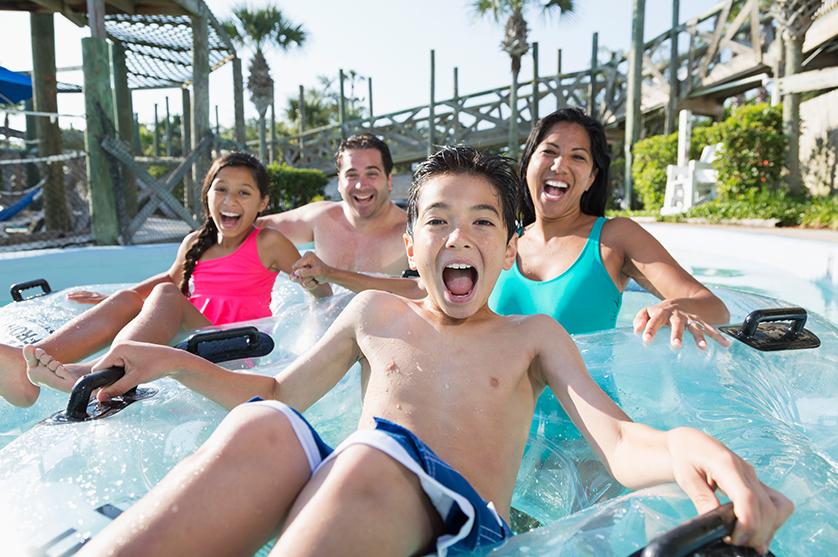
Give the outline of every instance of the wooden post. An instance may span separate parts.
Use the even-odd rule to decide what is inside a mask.
[[[786,166],[788,173],[786,180],[789,192],[800,193],[803,189],[799,160],[800,112],[800,92],[795,93],[784,93],[783,98],[783,125],[788,145],[786,152]],[[793,36],[789,33],[783,33],[783,44],[785,48],[785,58],[784,77],[791,76],[800,72],[802,65],[802,50],[804,38],[802,34],[798,36]]]
[[[344,83],[345,77],[343,69],[339,69],[339,117],[340,133],[342,138],[346,138],[345,117],[345,102]]]
[[[677,115],[679,95],[678,65],[678,37],[679,15],[679,0],[672,0],[672,20],[670,32],[670,50],[669,73],[669,97],[666,110],[665,121],[665,133],[669,134],[675,131],[675,124]]]
[[[94,37],[82,38],[85,109],[86,118],[85,145],[87,153],[87,171],[90,193],[91,230],[94,241],[99,244],[116,244],[118,239],[118,224],[113,184],[107,155],[100,146],[109,129],[113,129],[113,124],[109,121],[113,114],[113,97],[110,85],[110,71],[108,45],[105,39]]]
[[[596,103],[597,87],[596,80],[598,68],[598,32],[594,32],[592,38],[592,45],[590,69],[590,79],[588,95],[587,111],[590,116],[598,119],[596,107]]]
[[[374,115],[373,106],[373,93],[372,78],[368,76],[368,94],[369,114],[369,118],[371,121]]]
[[[158,108],[158,104],[154,102],[154,117],[153,121],[154,123],[153,146],[153,152],[155,157],[160,157],[160,140],[159,125]]]
[[[303,135],[305,127],[305,104],[304,87],[301,83],[299,87],[298,114],[299,119],[298,132],[299,133],[298,140],[298,147],[300,155],[300,160],[302,160],[304,151],[304,139]]]
[[[119,42],[111,43],[111,63],[113,74],[114,96],[113,94],[114,116],[118,136],[125,144],[133,147],[134,131],[133,109],[131,91],[128,86],[127,69],[124,47]],[[137,211],[138,195],[135,175],[127,168],[123,168],[122,176],[121,195],[124,211],[124,217],[128,219],[133,218]]]
[[[427,152],[428,156],[434,153],[434,136],[435,114],[435,52],[432,48],[430,52],[430,97],[428,123],[428,141]]]
[[[233,60],[233,75],[234,97],[235,140],[241,150],[246,148],[246,138],[244,112],[243,80],[242,73],[241,60],[236,56]]]
[[[200,8],[200,15],[192,16],[192,35],[193,39],[192,60],[193,73],[192,92],[192,126],[191,141],[192,149],[196,148],[200,142],[210,131],[209,106],[209,60],[208,37],[208,17],[206,12],[207,8],[202,4]],[[210,150],[206,150],[196,158],[193,168],[193,177],[195,184],[201,184],[210,165]],[[192,194],[194,212],[199,215],[201,204],[199,187],[194,187]]]
[[[219,107],[216,103],[215,107],[215,133],[216,137],[220,137],[220,126],[219,111]]]
[[[564,95],[562,93],[562,50],[558,48],[557,53],[557,61],[556,84],[556,111],[564,107],[565,103]]]
[[[142,148],[139,129],[140,127],[138,118],[138,114],[135,112],[133,115],[133,134],[132,139],[133,155],[142,155]]]
[[[512,70],[512,80],[509,92],[509,103],[510,113],[508,127],[508,138],[507,143],[508,153],[513,159],[517,159],[518,155],[520,141],[518,135],[518,76],[516,72]]]
[[[34,110],[41,112],[57,113],[57,87],[55,61],[54,21],[52,14],[34,14],[30,14],[30,24],[33,71],[32,77]],[[50,231],[65,231],[71,229],[71,221],[65,195],[63,177],[63,163],[49,163],[46,169],[48,178],[44,188],[44,201],[46,228]],[[59,155],[62,149],[60,129],[57,119],[41,116],[34,118],[40,156]]]
[[[531,110],[531,121],[533,125],[538,121],[539,117],[539,69],[538,42],[533,42],[532,47],[533,69],[532,97]]]
[[[171,119],[169,102],[169,98],[167,95],[165,98],[166,124],[166,153],[167,157],[171,157],[173,155],[172,140],[172,123]]]
[[[107,38],[104,25],[105,7],[105,0],[87,0],[87,6],[88,24],[91,33],[91,37],[106,39]]]
[[[190,92],[187,86],[181,89],[182,97],[182,117],[181,121],[182,151],[186,158],[192,149],[191,130],[191,105]],[[195,216],[200,216],[201,208],[193,206],[193,197],[192,193],[195,188],[193,177],[190,172],[185,172],[183,180],[183,202],[185,207]]]
[[[454,108],[453,135],[453,142],[455,143],[459,142],[460,132],[460,103],[459,96],[458,73],[458,67],[453,67],[453,94]]]
[[[642,58],[644,50],[643,36],[644,32],[645,0],[632,0],[633,7],[632,32],[632,43],[629,55],[629,63],[625,117],[625,139],[624,146],[625,164],[623,209],[631,209],[631,202],[633,181],[632,176],[632,146],[639,136],[641,109]]]

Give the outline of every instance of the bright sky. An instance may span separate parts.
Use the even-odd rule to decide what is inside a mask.
[[[277,87],[277,115],[289,97],[297,98],[299,85],[316,87],[318,74],[337,75],[339,67],[373,78],[374,110],[379,114],[426,104],[429,98],[429,50],[436,50],[436,99],[451,97],[453,89],[453,67],[459,67],[459,91],[462,95],[502,86],[510,81],[509,58],[499,48],[503,25],[474,16],[469,0],[280,0],[275,2],[289,19],[304,26],[309,36],[304,47],[287,52],[272,50],[267,55]],[[580,70],[590,66],[592,32],[599,32],[599,47],[625,51],[629,47],[631,31],[631,0],[577,0],[577,12],[570,16],[546,18],[536,10],[529,12],[530,40],[539,42],[541,76],[556,71],[556,51],[561,47],[564,72]],[[31,49],[28,13],[0,11],[0,65],[13,70],[31,70]],[[81,66],[81,38],[89,35],[88,29],[79,28],[61,16],[55,16],[57,67]],[[210,74],[211,115],[218,104],[222,126],[233,125],[233,96],[231,63]],[[180,113],[180,90],[135,91],[133,105],[142,122],[152,121],[154,103],[160,103],[160,114],[167,95],[173,113]],[[670,28],[672,0],[646,0],[645,36],[647,40]],[[717,0],[680,1],[681,21],[703,14],[716,4]],[[83,114],[83,102],[80,94],[59,94],[59,113]],[[232,7],[241,3],[237,0],[206,0],[209,7],[219,19],[227,18]],[[58,80],[82,84],[81,72],[60,72]],[[528,55],[523,62],[520,79],[527,80],[532,76],[532,58]],[[83,119],[62,119],[62,126],[83,127]],[[245,92],[246,117],[255,117],[255,111]],[[240,51],[246,78],[250,51]],[[250,0],[250,6],[266,5],[266,0]],[[22,123],[12,121],[13,127],[22,128]]]

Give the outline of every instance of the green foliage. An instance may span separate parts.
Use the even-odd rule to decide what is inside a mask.
[[[256,49],[260,49],[266,42],[285,51],[292,45],[303,46],[307,37],[306,32],[302,26],[294,23],[287,19],[279,8],[274,5],[270,4],[262,8],[251,8],[246,5],[237,6],[233,10],[233,18],[221,22],[223,28],[232,39],[242,45],[252,44]]]
[[[800,223],[802,226],[816,228],[829,228],[833,230],[838,230],[838,195],[832,195],[827,197],[819,197],[813,198],[811,202],[805,206],[800,217]]]
[[[328,181],[327,176],[319,170],[313,169],[297,169],[286,164],[271,163],[267,168],[270,181],[270,199],[269,210],[274,211],[282,211],[302,206],[323,195],[323,190]]]
[[[668,164],[675,164],[677,157],[677,133],[654,136],[636,142],[633,146],[632,176],[635,190],[642,201],[645,209],[659,209],[663,204],[665,188],[667,179],[666,168]]]
[[[795,226],[801,224],[801,215],[810,204],[806,198],[792,196],[788,192],[779,190],[761,190],[753,188],[741,194],[723,199],[719,198],[693,207],[684,215],[688,218],[703,218],[712,223],[719,223],[727,220],[750,219],[776,219],[781,226]]]
[[[780,106],[772,107],[764,103],[750,105],[745,105],[735,109],[729,117],[719,124],[719,133],[723,146],[723,150],[712,164],[718,172],[718,192],[721,199],[732,200],[749,191],[778,187],[787,143],[782,127],[782,110]]]

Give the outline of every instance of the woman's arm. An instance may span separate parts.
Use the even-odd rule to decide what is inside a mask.
[[[609,221],[608,242],[615,242],[624,254],[621,272],[624,276],[632,278],[653,294],[662,299],[660,303],[640,309],[634,320],[635,333],[642,332],[644,341],[650,341],[661,327],[669,325],[671,329],[670,341],[673,346],[681,347],[684,331],[691,333],[700,349],[706,348],[706,335],[726,346],[731,342],[711,325],[726,323],[730,316],[725,304],[689,273],[683,269],[667,250],[647,231],[635,222],[628,219],[613,219]]]
[[[294,263],[292,279],[301,281],[314,279],[318,283],[334,283],[355,292],[360,292],[366,290],[377,290],[386,291],[412,299],[419,299],[425,296],[426,292],[417,279],[390,277],[379,277],[335,268],[325,264],[315,253],[308,252]]]

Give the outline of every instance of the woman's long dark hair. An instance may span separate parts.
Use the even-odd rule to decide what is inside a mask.
[[[189,296],[189,281],[196,265],[203,253],[217,241],[218,228],[210,215],[208,204],[208,193],[219,172],[226,167],[244,167],[250,169],[262,198],[269,196],[269,180],[266,169],[255,156],[242,152],[231,152],[214,160],[202,183],[201,198],[204,215],[204,222],[198,234],[194,239],[186,253],[182,269],[182,278],[179,286],[181,291],[185,295]]]
[[[518,204],[521,222],[525,226],[535,221],[535,209],[527,183],[527,167],[536,149],[553,126],[561,122],[577,123],[585,129],[590,139],[593,163],[593,169],[596,173],[593,184],[581,197],[580,206],[583,213],[596,216],[604,216],[610,165],[610,152],[602,124],[578,108],[568,107],[556,111],[544,117],[533,126],[526,143],[519,167],[520,184],[518,194]]]

